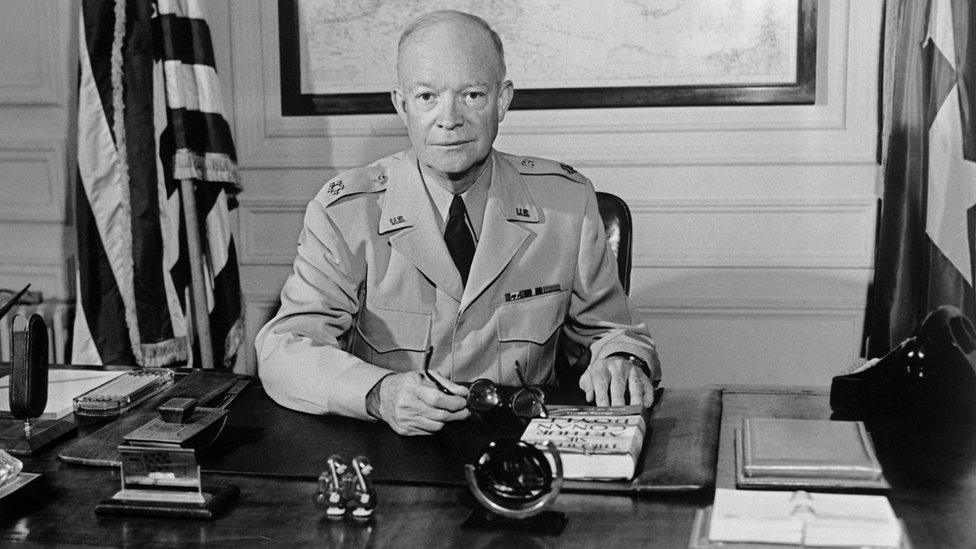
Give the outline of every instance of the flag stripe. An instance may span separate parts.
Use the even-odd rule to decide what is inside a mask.
[[[116,328],[120,319],[125,329],[114,334],[116,340],[127,335],[134,358],[138,359],[138,336],[134,293],[132,289],[131,226],[128,205],[129,191],[127,174],[120,168],[120,160],[103,105],[113,103],[99,94],[103,87],[97,87],[87,51],[87,44],[82,33],[79,41],[81,70],[79,92],[78,157],[79,179],[90,207],[93,222],[99,237],[95,238],[91,231],[79,232],[79,249],[95,246],[87,256],[79,251],[79,268],[90,277],[79,293],[79,305],[116,293],[124,305],[122,318],[104,318],[100,315],[114,315],[119,312],[111,305],[87,309],[85,314],[96,347],[103,347],[112,337],[100,337],[101,330]],[[129,358],[116,352],[105,354],[99,349],[102,364],[109,364]],[[97,298],[82,293],[92,287],[101,293]],[[101,264],[103,260],[110,266],[111,278]],[[81,266],[82,256],[95,263]],[[87,0],[85,6],[102,4],[96,0]],[[95,13],[105,13],[106,9],[96,9]],[[81,348],[85,345],[78,343],[73,348]],[[114,27],[114,15],[110,22]]]
[[[161,0],[158,4],[161,53],[166,83],[168,130],[161,138],[160,147],[162,156],[173,160],[164,171],[167,191],[177,196],[177,180],[194,179],[195,194],[205,257],[206,287],[215,364],[229,366],[242,339],[243,328],[238,267],[229,225],[229,198],[239,191],[235,149],[228,124],[222,115],[223,110],[209,30],[195,0]],[[179,242],[180,257],[171,270],[174,284],[178,290],[189,284],[186,233],[181,230]]]
[[[82,180],[79,174],[76,195],[76,229],[79,240],[89,244],[78,248],[78,271],[77,275],[78,293],[72,345],[72,362],[79,364],[133,364],[135,361],[125,323],[125,307],[115,281],[115,277],[104,249]]]
[[[954,63],[957,70],[957,84],[959,88],[959,101],[960,105],[963,147],[963,158],[976,163],[976,33],[971,32],[976,24],[976,7],[971,0],[955,0],[952,5],[952,11],[954,34],[954,48],[956,56]]]
[[[223,112],[222,97],[214,90],[219,90],[219,80],[214,69],[205,65],[182,63],[178,61],[166,60],[164,64],[167,77],[167,104],[170,109],[184,109],[209,113],[215,113],[219,115]]]
[[[187,291],[189,283],[186,238],[178,178],[195,178],[200,209],[199,220],[206,254],[208,303],[215,327],[215,364],[230,364],[239,346],[242,328],[239,277],[229,223],[229,194],[238,192],[235,149],[223,111],[209,30],[194,0],[159,0],[158,4],[142,0],[83,0],[80,22],[81,80],[79,89],[78,302],[73,358],[88,363],[136,363],[146,366],[166,366],[187,359]],[[156,5],[159,15],[151,17],[151,6]]]
[[[197,2],[185,0],[157,0],[158,11],[161,16],[170,15],[186,18],[204,20],[205,16]]]
[[[972,283],[974,276],[976,173],[969,148],[974,135],[972,124],[972,94],[972,85],[964,90],[963,82],[972,82],[975,41],[972,22],[973,5],[966,0],[933,0],[926,2],[889,2],[886,7],[885,40],[883,157],[884,193],[879,224],[871,305],[865,328],[868,334],[868,357],[880,356],[912,334],[928,313],[943,304],[955,305],[972,320],[976,320],[976,303]]]
[[[154,26],[157,36],[157,43],[164,45],[159,53],[164,61],[174,60],[188,64],[205,65],[213,69],[215,65],[213,49],[209,27],[205,20],[198,18],[191,18],[186,15],[164,12],[165,7],[161,6],[158,18],[158,25]]]
[[[207,113],[182,109],[172,109],[170,112],[176,150],[185,149],[225,155],[228,159],[236,161],[236,152],[231,137],[229,125],[221,114]]]
[[[112,1],[89,1],[85,0],[81,15],[82,25],[80,32],[81,55],[86,55],[89,65],[89,75],[93,80],[93,84],[97,89],[97,95],[102,102],[102,112],[105,116],[109,129],[114,125],[114,110],[112,100],[112,85],[111,54],[114,35],[115,9]]]
[[[132,241],[130,253],[133,267],[132,280],[141,354],[147,353],[146,345],[170,347],[174,337],[167,308],[162,265],[163,242],[159,222],[158,184],[154,101],[153,67],[155,63],[150,18],[151,14],[149,2],[128,3],[123,62],[123,85],[126,161],[129,180],[129,204]],[[151,360],[146,365],[156,365]]]

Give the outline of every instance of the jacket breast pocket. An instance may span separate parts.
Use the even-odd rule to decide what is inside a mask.
[[[356,337],[352,337],[350,352],[367,362],[396,371],[408,371],[420,367],[423,355],[429,344],[432,313],[423,311],[411,311],[378,307],[367,304],[358,317],[356,324]]]
[[[569,289],[540,296],[505,303],[498,306],[496,310],[497,321],[498,357],[502,383],[514,385],[519,382],[514,369],[515,360],[519,362],[528,383],[533,384],[548,383],[552,378],[552,368],[559,339],[559,333],[566,315],[570,294]]]

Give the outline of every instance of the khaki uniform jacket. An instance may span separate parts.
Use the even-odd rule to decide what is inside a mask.
[[[654,379],[660,376],[654,345],[645,325],[632,310],[618,279],[615,259],[608,247],[592,184],[569,166],[537,158],[512,156],[493,151],[492,172],[481,235],[465,287],[449,254],[413,153],[408,150],[340,175],[328,182],[307,207],[293,270],[282,289],[280,311],[256,336],[259,375],[269,396],[286,407],[310,413],[330,413],[366,418],[365,395],[384,374],[422,369],[426,348],[433,346],[431,368],[455,382],[487,378],[508,386],[519,384],[513,364],[518,360],[530,384],[548,383],[554,380],[553,363],[560,345],[573,363],[589,347],[595,360],[616,352],[629,352],[652,364]],[[548,285],[546,293],[526,295]],[[522,298],[506,300],[506,294],[519,294]]]

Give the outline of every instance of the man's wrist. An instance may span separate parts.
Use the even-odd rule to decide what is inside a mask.
[[[394,374],[392,372],[381,377],[367,393],[365,399],[365,405],[367,414],[377,420],[382,420],[380,409],[381,407],[381,388],[383,381]]]
[[[629,361],[637,367],[648,379],[652,379],[650,368],[646,360],[634,354],[626,352],[614,352],[607,356],[609,357],[618,357],[623,358]]]

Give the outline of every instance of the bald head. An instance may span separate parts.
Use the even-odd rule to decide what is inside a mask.
[[[473,45],[484,45],[493,53],[491,61],[492,71],[499,82],[504,80],[506,73],[503,45],[498,34],[480,17],[456,10],[437,10],[422,15],[409,24],[401,34],[398,45],[397,66],[398,79],[403,83],[403,72],[404,60],[408,52],[423,38],[436,40],[441,47],[446,46],[452,39],[478,43]],[[426,47],[433,45],[425,42]]]
[[[501,122],[504,118],[514,94],[513,83],[504,79],[505,69],[500,40],[481,18],[455,11],[440,11],[426,14],[408,26],[400,39],[397,67],[399,84],[391,93],[391,99],[400,117],[406,125],[412,148],[425,175],[456,194],[464,192],[485,168]]]

